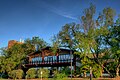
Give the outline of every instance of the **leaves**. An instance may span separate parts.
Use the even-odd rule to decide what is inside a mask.
[[[4,72],[8,73],[13,70],[18,68],[20,65],[21,64],[26,60],[27,55],[35,51],[35,44],[38,44],[39,46],[39,51],[42,47],[43,49],[47,44],[45,41],[37,37],[33,37],[33,39],[32,40],[28,39],[25,40],[25,43],[20,44],[22,43],[16,43],[11,47],[7,49],[5,48],[6,49],[2,49],[2,56],[0,56],[1,57],[0,62],[1,62],[0,65],[0,69],[1,67],[0,72]]]
[[[81,70],[83,69],[86,73],[89,69],[87,69],[91,66],[94,68],[94,74],[96,77],[100,74],[95,73],[95,70],[96,72],[98,68],[100,70],[103,68],[109,73],[110,73],[108,68],[102,67],[104,66],[103,65],[107,63],[113,59],[116,61],[116,68],[118,64],[119,66],[120,55],[119,57],[120,53],[119,54],[120,50],[120,30],[119,17],[116,22],[115,24],[114,20],[115,12],[112,8],[108,7],[109,8],[104,8],[102,12],[99,14],[97,19],[94,18],[95,12],[96,7],[92,4],[91,3],[90,7],[85,9],[84,11],[84,15],[81,16],[81,23],[79,24],[67,24],[64,26],[63,27],[61,31],[57,34],[55,38],[56,38],[54,42],[58,42],[57,46],[60,47],[61,45],[68,48],[71,48],[76,51],[74,53],[78,55],[80,55],[76,57],[80,57],[81,61],[80,62],[82,63]],[[108,67],[107,65],[106,67]],[[98,71],[100,72],[102,71]]]

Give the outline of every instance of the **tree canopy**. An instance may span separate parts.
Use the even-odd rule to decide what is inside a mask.
[[[99,17],[95,19],[95,16],[96,8],[92,3],[89,8],[87,8],[83,11],[84,15],[82,16],[80,20],[82,22],[79,24],[75,23],[65,24],[62,28],[62,29],[58,34],[54,36],[53,43],[54,44],[58,44],[54,46],[69,48],[69,49],[73,49],[76,51],[75,54],[79,55],[81,59],[80,61],[82,64],[81,68],[80,70],[84,72],[89,72],[90,68],[91,67],[92,67],[94,76],[96,76],[96,77],[101,75],[102,77],[102,72],[103,69],[108,72],[111,76],[111,77],[114,76],[114,72],[116,72],[116,76],[119,76],[119,71],[120,65],[119,60],[120,62],[120,55],[119,51],[120,45],[119,35],[120,21],[119,16],[116,22],[114,19],[115,15],[115,11],[111,8],[110,7],[106,8],[104,8],[102,12],[97,16]],[[111,64],[107,63],[109,62],[113,63],[114,67],[111,67]],[[108,66],[105,66],[105,64],[108,64]],[[112,73],[110,69],[110,67],[112,69]],[[101,74],[97,75],[97,73],[101,73]],[[116,61],[115,63],[113,62]],[[100,72],[97,72],[98,71]]]
[[[36,46],[34,45],[38,45],[38,49],[39,51],[42,47],[43,48],[48,45],[44,40],[38,37],[34,37],[30,40],[31,39],[26,39],[24,43],[15,43],[12,47],[8,48],[4,48],[0,49],[2,50],[2,55],[0,57],[0,69],[1,67],[0,72],[8,73],[7,74],[13,70],[16,69],[18,69],[20,65],[24,62],[25,62],[27,55],[35,51],[36,49],[35,48]]]

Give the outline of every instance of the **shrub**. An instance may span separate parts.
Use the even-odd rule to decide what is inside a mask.
[[[16,78],[18,79],[22,79],[22,78],[24,74],[23,70],[19,69],[17,70],[16,71]]]
[[[71,74],[71,69],[68,67],[63,67],[65,68],[61,68],[63,69],[59,72],[64,73],[65,73],[67,77],[68,76]],[[72,75],[74,73],[73,69],[72,71]]]
[[[48,78],[49,76],[49,70],[47,69],[42,68],[44,69],[40,69],[37,71],[38,75],[37,73],[38,78],[41,78],[41,70],[42,72],[42,78]]]
[[[15,70],[12,70],[12,71],[8,73],[8,76],[13,79],[15,79]]]
[[[67,80],[67,77],[65,73],[62,73],[56,72],[54,76],[54,80]]]
[[[27,73],[26,78],[35,78],[36,76],[36,69],[33,68],[29,69],[26,73],[26,75]]]
[[[11,73],[10,71],[8,75],[10,78],[17,79],[22,79],[23,75],[23,70],[19,69],[17,70],[12,70]]]
[[[8,78],[8,73],[7,75],[4,71],[3,73],[0,73],[0,79],[3,78]]]
[[[102,70],[101,66],[97,65],[99,64],[94,64],[96,65],[92,68],[92,73],[95,78],[99,78],[101,76],[101,72]]]
[[[99,70],[97,72],[97,70],[93,72],[93,76],[96,78],[99,78],[101,74]]]

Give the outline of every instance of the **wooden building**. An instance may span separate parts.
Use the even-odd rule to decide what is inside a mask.
[[[27,60],[28,60],[24,65],[26,69],[38,67],[58,67],[56,68],[60,67],[71,66],[71,62],[72,62],[72,66],[74,69],[75,72],[76,70],[76,55],[72,53],[74,53],[74,51],[67,49],[62,49],[62,48],[57,50],[56,54],[55,52],[54,54],[51,48],[52,47],[47,47],[42,49],[40,50],[42,51],[37,51],[33,53],[31,53],[27,56]]]

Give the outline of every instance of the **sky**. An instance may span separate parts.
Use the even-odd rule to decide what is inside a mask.
[[[26,40],[24,39],[35,37],[33,36],[38,36],[46,41],[46,42],[51,43],[51,39],[53,35],[57,34],[66,23],[70,23],[74,22],[78,23],[80,22],[79,17],[83,15],[83,11],[84,9],[89,7],[90,3],[96,5],[96,12],[98,13],[102,11],[105,7],[110,7],[116,10],[118,15],[120,11],[120,0],[0,0],[0,48],[2,47],[6,47],[8,43],[9,40],[15,40],[19,41],[21,39]]]

